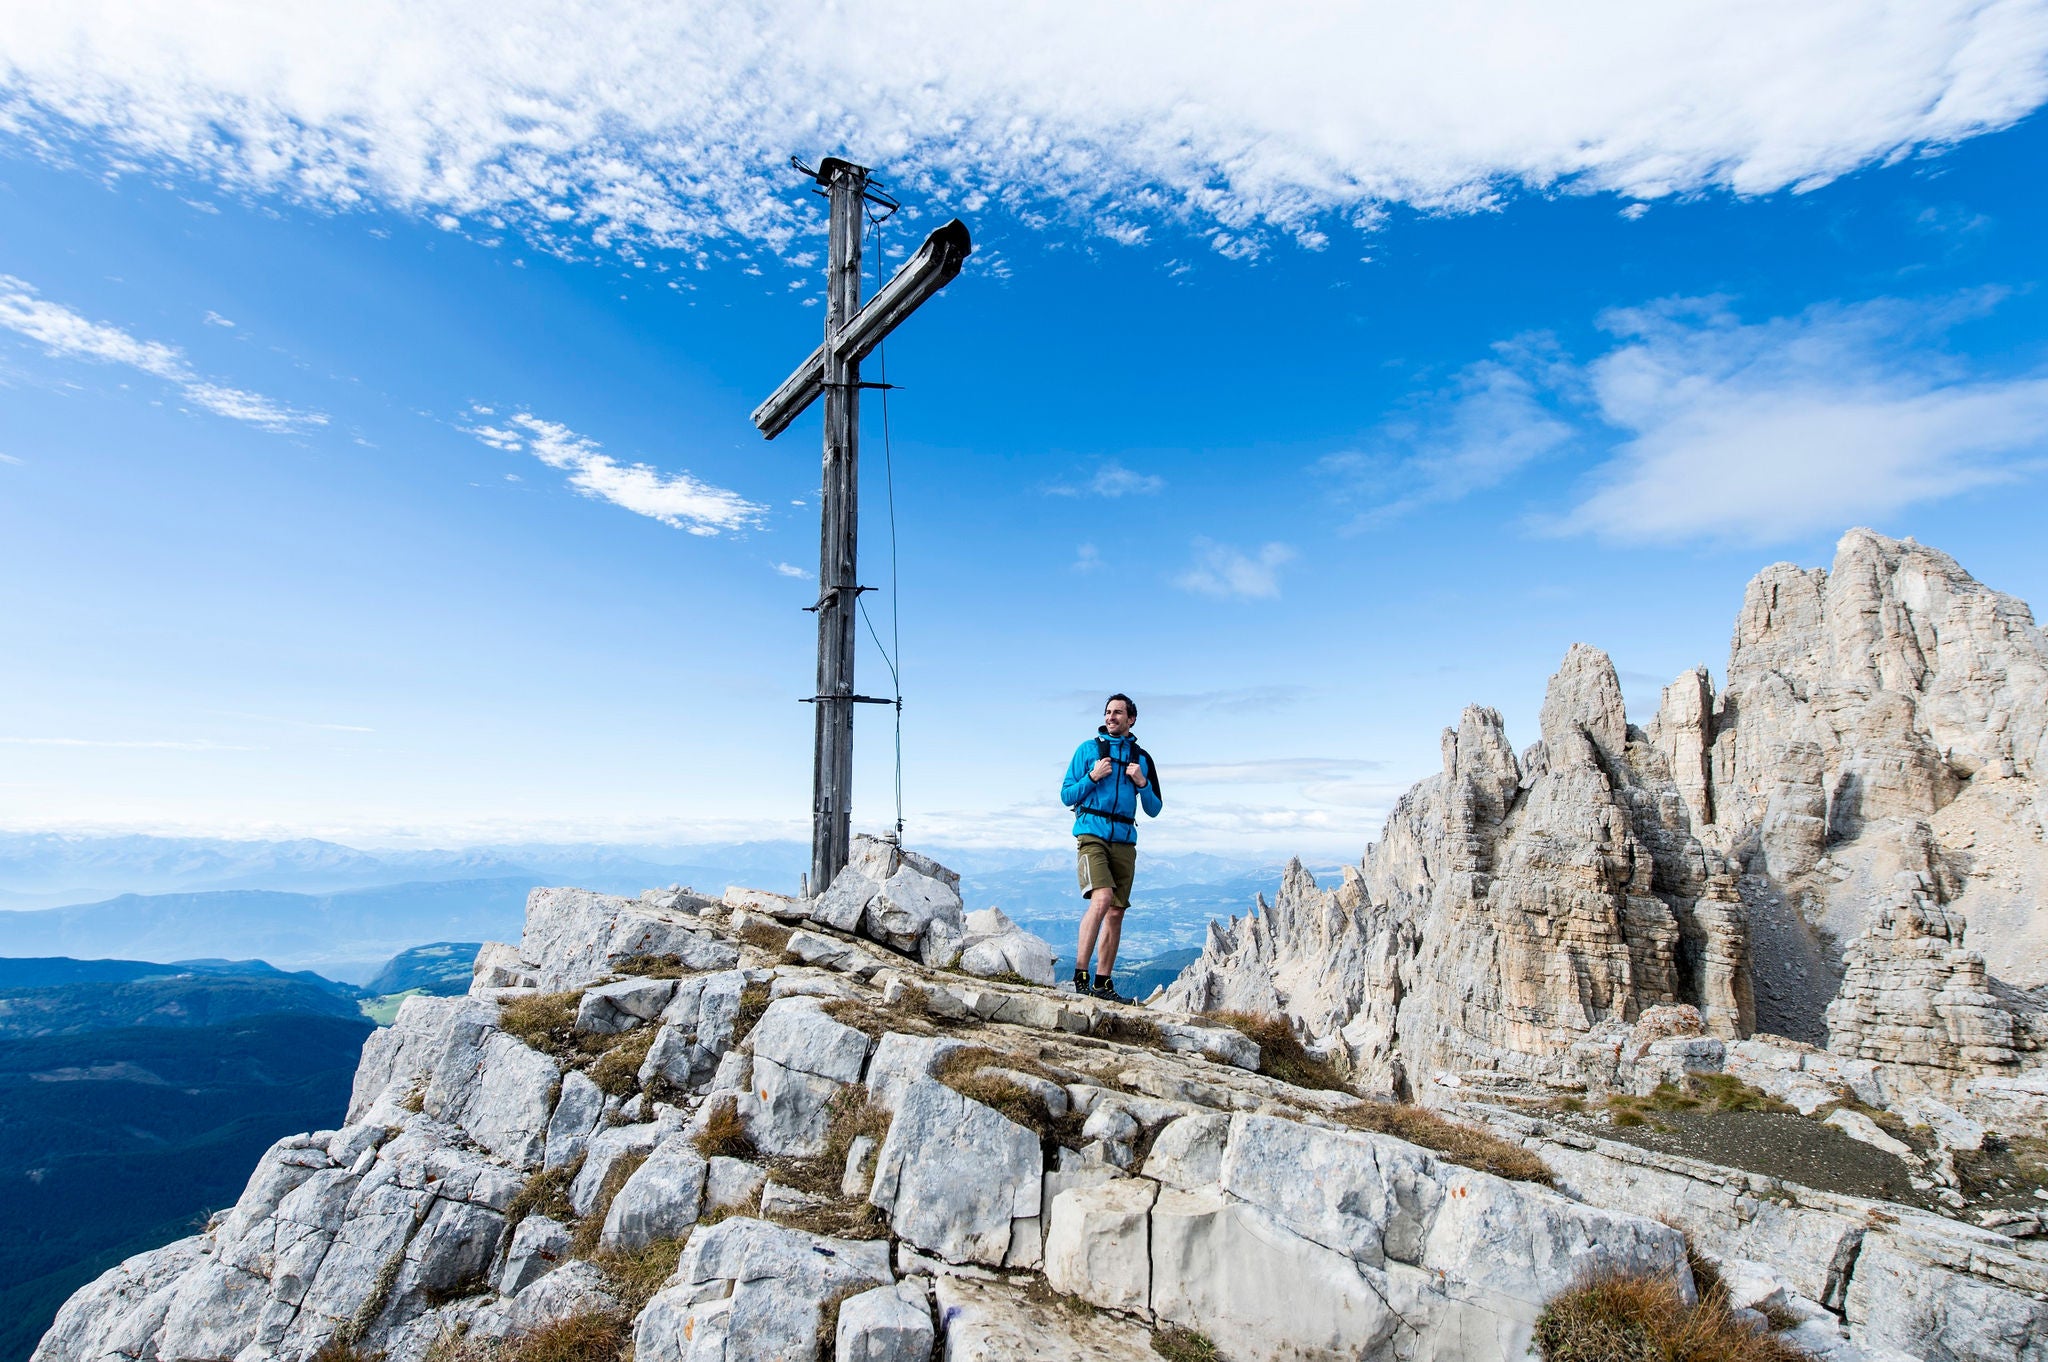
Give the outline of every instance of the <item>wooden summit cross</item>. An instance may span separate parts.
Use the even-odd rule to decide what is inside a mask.
[[[826,158],[815,172],[792,157],[791,165],[816,179],[830,205],[826,316],[823,342],[752,415],[753,423],[772,441],[822,393],[825,397],[819,582],[818,633],[815,721],[812,864],[808,891],[821,895],[849,858],[854,703],[896,703],[854,693],[857,595],[869,588],[857,585],[858,414],[860,388],[883,386],[860,382],[860,362],[918,307],[956,277],[972,247],[967,227],[956,218],[931,233],[916,253],[864,307],[860,301],[862,228],[865,202],[893,211],[897,202],[869,183],[869,169],[838,158]]]

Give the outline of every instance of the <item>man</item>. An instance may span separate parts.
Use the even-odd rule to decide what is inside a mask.
[[[1147,816],[1158,817],[1162,804],[1157,768],[1131,734],[1138,707],[1120,692],[1108,698],[1098,736],[1082,742],[1070,761],[1062,785],[1062,802],[1077,811],[1072,833],[1076,836],[1079,886],[1088,903],[1081,922],[1074,974],[1075,991],[1119,1002],[1112,977],[1123,915],[1129,906],[1136,861],[1136,813],[1141,804]],[[1090,983],[1090,962],[1099,950],[1101,968]]]

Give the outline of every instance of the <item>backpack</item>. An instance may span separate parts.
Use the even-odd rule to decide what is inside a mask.
[[[1131,760],[1144,762],[1149,773],[1151,789],[1163,799],[1163,784],[1156,761],[1131,737]],[[1114,760],[1111,754],[1112,740],[1105,736],[1097,736],[1098,760]]]

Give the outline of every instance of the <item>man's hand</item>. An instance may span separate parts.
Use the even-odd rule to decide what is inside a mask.
[[[1111,759],[1105,757],[1098,760],[1090,770],[1090,780],[1098,782],[1107,777],[1113,769],[1113,763]]]
[[[1137,761],[1131,761],[1126,768],[1126,773],[1136,787],[1141,789],[1146,788],[1148,782],[1143,772],[1142,763]]]

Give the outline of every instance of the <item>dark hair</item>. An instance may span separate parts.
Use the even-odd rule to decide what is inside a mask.
[[[1138,714],[1138,707],[1128,696],[1121,693],[1114,693],[1105,700],[1105,711],[1110,703],[1120,700],[1124,702],[1130,719],[1134,721]]]

